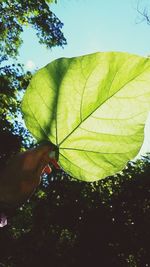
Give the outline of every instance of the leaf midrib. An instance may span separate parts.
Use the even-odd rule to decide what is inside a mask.
[[[105,104],[105,102],[112,98],[112,97],[120,91],[128,84],[138,77],[150,67],[148,64],[148,67],[140,72],[139,74],[135,76],[123,85],[118,91],[114,92],[114,94],[113,94],[108,98],[106,99],[99,105],[86,117],[69,133],[58,145],[59,148],[63,143],[64,143],[67,138],[69,138],[69,136],[71,136],[73,132],[75,132],[78,127],[92,115],[96,110],[104,104]]]

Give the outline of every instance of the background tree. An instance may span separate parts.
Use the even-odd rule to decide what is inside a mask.
[[[141,1],[139,0],[137,4],[137,11],[140,16],[139,15],[139,19],[140,23],[142,21],[146,21],[149,26],[150,24],[150,6],[148,1],[144,2],[145,1]]]
[[[53,1],[42,1],[5,0],[0,2],[0,65],[1,63],[0,70],[0,144],[1,142],[0,151],[0,167],[2,168],[4,165],[8,156],[20,150],[22,146],[26,147],[31,145],[32,141],[31,137],[17,118],[21,117],[20,108],[20,93],[23,93],[26,88],[31,77],[31,72],[25,72],[23,68],[18,62],[19,49],[23,41],[21,38],[21,34],[25,28],[25,27],[30,26],[34,28],[38,37],[40,43],[45,44],[47,48],[51,48],[55,46],[62,46],[66,44],[66,40],[62,32],[63,24],[50,9],[48,3]],[[16,58],[16,65],[10,65],[10,58]]]
[[[149,226],[150,214],[150,200],[149,195],[150,181],[149,176],[150,172],[149,159],[149,155],[142,160],[137,161],[137,163],[130,162],[127,167],[122,173],[98,182],[92,183],[87,183],[73,180],[61,171],[51,173],[48,177],[44,179],[39,189],[29,202],[17,210],[16,216],[13,216],[8,226],[0,230],[0,237],[2,245],[0,252],[3,266],[25,267],[30,266],[48,266],[77,267],[84,266],[125,267],[136,267],[149,266],[150,260],[149,256],[150,254],[149,242],[150,234]]]
[[[66,40],[61,30],[63,25],[63,24],[49,8],[48,2],[54,2],[52,1],[44,1],[38,0],[40,1],[32,0],[34,1],[26,0],[28,1],[16,0],[5,0],[0,2],[0,15],[1,13],[0,22],[0,40],[1,44],[0,49],[1,55],[6,58],[8,58],[8,56],[15,57],[19,54],[19,48],[23,41],[21,37],[21,33],[22,33],[25,27],[30,26],[34,28],[41,44],[45,44],[49,48],[56,46],[62,46],[66,44]]]

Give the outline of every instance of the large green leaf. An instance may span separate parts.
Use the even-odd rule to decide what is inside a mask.
[[[96,53],[84,56],[73,58],[62,58],[54,61],[37,72],[34,76],[23,98],[22,109],[27,127],[38,141],[45,140],[49,140],[59,148],[59,163],[64,170],[76,178],[87,181],[95,181],[115,173],[122,169],[128,161],[136,156],[140,149],[143,142],[144,134],[144,126],[150,106],[150,59],[126,53],[116,52],[107,52],[103,53]]]

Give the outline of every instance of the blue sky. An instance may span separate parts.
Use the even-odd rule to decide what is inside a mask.
[[[150,25],[147,25],[146,21],[142,21],[142,17],[138,14],[137,9],[138,2],[141,10],[148,5],[148,0],[81,0],[58,0],[56,4],[51,4],[51,9],[60,19],[64,24],[63,31],[68,43],[63,49],[60,47],[51,49],[46,49],[44,46],[39,44],[34,31],[30,28],[26,29],[22,36],[24,41],[24,43],[20,51],[20,61],[25,65],[26,69],[32,69],[39,68],[47,64],[54,59],[62,57],[70,57],[92,53],[98,51],[124,51],[145,56],[150,55]],[[142,152],[150,151],[150,137],[149,139],[150,126],[146,125],[146,137]]]
[[[138,1],[140,8],[148,5],[148,0],[104,0],[58,0],[58,4],[52,4],[51,7],[52,11],[57,15],[64,24],[63,31],[68,43],[69,44],[62,49],[61,47],[50,50],[39,44],[34,31],[29,28],[23,34],[24,43],[20,51],[21,61],[25,64],[27,64],[28,60],[33,61],[36,67],[41,67],[53,60],[60,57],[69,57],[91,53],[97,51],[125,51],[141,55],[150,55],[150,26],[145,22],[141,22],[142,18],[138,13],[136,9]]]

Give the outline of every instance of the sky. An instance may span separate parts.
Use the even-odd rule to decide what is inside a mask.
[[[34,31],[30,28],[24,32],[23,36],[24,42],[20,52],[21,59],[23,63],[27,64],[28,61],[33,61],[36,67],[42,67],[54,59],[62,57],[69,57],[92,53],[98,51],[124,51],[141,55],[150,55],[150,27],[144,20],[142,23],[142,17],[137,11],[138,1],[140,10],[142,10],[144,6],[148,6],[148,0],[97,0],[58,0],[56,4],[51,4],[51,9],[64,24],[63,31],[68,43],[64,48],[58,47],[51,50],[46,48],[42,45],[38,44],[38,40]]]
[[[51,4],[51,9],[62,22],[64,23],[63,32],[67,40],[67,45],[62,48],[60,47],[51,49],[47,49],[42,45],[39,44],[35,32],[30,28],[26,29],[22,36],[24,41],[20,51],[20,61],[24,64],[26,69],[30,70],[34,70],[42,67],[55,59],[62,57],[72,57],[91,53],[99,51],[123,51],[144,56],[150,55],[150,27],[143,18],[137,11],[137,5],[141,12],[146,6],[148,9],[148,4],[149,0],[81,0],[58,0],[56,4]],[[142,154],[150,150],[150,118],[146,126],[145,134],[146,136],[144,144],[141,151]]]

